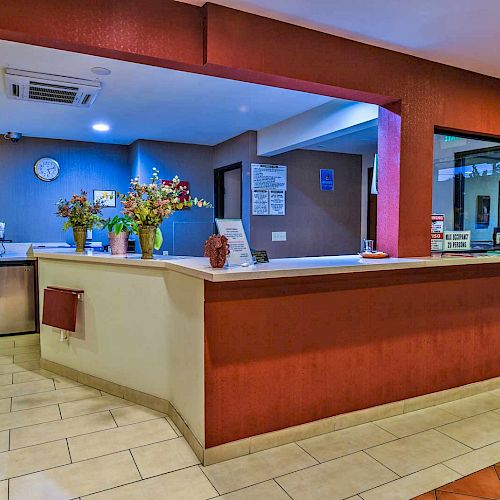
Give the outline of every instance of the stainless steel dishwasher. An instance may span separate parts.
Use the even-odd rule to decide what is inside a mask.
[[[16,333],[33,332],[36,330],[36,310],[35,287],[35,266],[33,261],[0,261],[0,335]]]

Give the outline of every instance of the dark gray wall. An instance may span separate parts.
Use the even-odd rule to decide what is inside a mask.
[[[269,158],[259,157],[257,162],[287,165],[288,188],[286,195],[286,216],[251,216],[251,232],[252,246],[258,249],[266,249],[270,257],[275,258],[351,254],[358,253],[360,246],[361,191],[361,156],[355,155],[305,150],[297,150]],[[334,168],[335,190],[331,192],[320,191],[319,174],[320,168]],[[271,242],[272,231],[287,231],[287,242]]]
[[[138,175],[142,183],[147,181],[151,176],[153,166],[160,170],[160,178],[171,179],[177,174],[181,180],[189,181],[191,196],[213,201],[213,190],[212,147],[199,145],[140,140],[134,143],[131,148],[131,169],[133,178]],[[204,241],[213,233],[213,208],[194,208],[194,207],[177,212],[162,225],[164,240],[162,251],[166,250],[172,255],[185,255],[202,256]]]
[[[73,241],[72,231],[64,232],[62,228],[64,220],[55,216],[57,201],[61,198],[69,198],[82,189],[87,191],[91,199],[94,189],[126,191],[130,178],[130,171],[128,163],[128,146],[71,141],[26,138],[16,144],[4,140],[0,140],[0,221],[6,222],[6,238],[19,242],[33,241],[38,242]],[[42,157],[52,157],[59,162],[61,169],[60,177],[51,182],[43,182],[36,177],[33,170],[35,162]],[[105,208],[103,214],[106,218],[119,212],[120,203],[117,209]],[[102,231],[94,231],[94,239],[106,241],[107,237]]]

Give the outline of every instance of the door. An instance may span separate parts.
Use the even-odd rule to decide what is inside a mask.
[[[214,210],[216,218],[237,219],[242,219],[242,164],[239,163],[216,169],[214,172]]]

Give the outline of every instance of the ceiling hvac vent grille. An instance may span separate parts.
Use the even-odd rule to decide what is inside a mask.
[[[6,69],[5,76],[7,88],[7,97],[14,99],[59,104],[81,107],[90,107],[95,100],[101,88],[100,83],[95,81],[38,73],[12,69]]]

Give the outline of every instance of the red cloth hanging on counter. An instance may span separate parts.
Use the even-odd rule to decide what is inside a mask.
[[[79,295],[83,293],[83,290],[77,290],[60,287],[49,286],[44,291],[43,317],[42,322],[43,324],[54,327],[73,332],[76,330],[76,323],[78,300]]]

